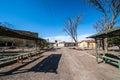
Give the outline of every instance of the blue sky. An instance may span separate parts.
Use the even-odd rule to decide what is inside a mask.
[[[17,29],[30,31],[37,32],[39,33],[39,37],[45,38],[49,38],[54,40],[55,39],[61,39],[61,41],[68,40],[69,37],[67,35],[64,31],[63,33],[64,21],[69,17],[74,17],[79,14],[82,13],[82,22],[79,24],[78,29],[78,36],[82,39],[78,39],[80,40],[85,38],[81,37],[82,36],[86,35],[87,36],[91,34],[96,33],[96,31],[93,27],[93,25],[98,18],[100,17],[100,13],[90,5],[86,3],[85,4],[85,0],[0,0],[0,22],[7,22],[14,25],[12,28]],[[67,36],[68,38],[66,38]]]

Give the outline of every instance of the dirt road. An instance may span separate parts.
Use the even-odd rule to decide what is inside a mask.
[[[120,80],[120,74],[118,72],[118,68],[115,67],[107,64],[102,63],[98,64],[96,62],[95,57],[92,56],[87,54],[85,51],[79,51],[67,48],[57,48],[57,49],[50,51],[46,52],[39,57],[40,58],[34,57],[32,61],[27,61],[23,64],[19,64],[17,63],[13,65],[6,67],[0,70],[0,75],[1,80]]]

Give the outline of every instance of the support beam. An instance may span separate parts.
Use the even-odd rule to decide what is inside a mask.
[[[37,52],[37,40],[35,40],[35,49]]]
[[[98,57],[99,59],[98,50],[98,45],[97,38],[95,38],[96,50],[96,60],[98,64]]]
[[[104,43],[104,38],[102,38],[102,46],[103,56],[105,56],[105,52]]]
[[[118,63],[119,73],[120,75],[120,60]]]
[[[105,56],[105,52],[104,43],[104,38],[100,39],[102,40],[102,50],[103,56]],[[104,57],[102,57],[105,64],[106,61]]]

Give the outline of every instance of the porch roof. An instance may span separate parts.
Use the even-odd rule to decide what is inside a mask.
[[[26,39],[31,40],[44,40],[41,38],[39,38],[35,36],[30,35],[32,34],[28,34],[28,33],[23,31],[23,32],[18,31],[20,30],[16,30],[8,28],[1,26],[0,27],[0,36],[4,36],[16,38]],[[29,32],[32,33],[34,32]],[[33,33],[36,34],[38,33]]]
[[[88,38],[103,38],[116,36],[120,36],[120,26],[118,27],[117,27],[104,31],[101,32],[87,37]]]

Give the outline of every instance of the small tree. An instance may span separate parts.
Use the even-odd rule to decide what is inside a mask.
[[[77,17],[73,19],[69,17],[67,21],[66,20],[64,27],[64,31],[75,41],[73,42],[77,42],[77,29],[79,24],[81,20],[81,15],[77,16]]]

